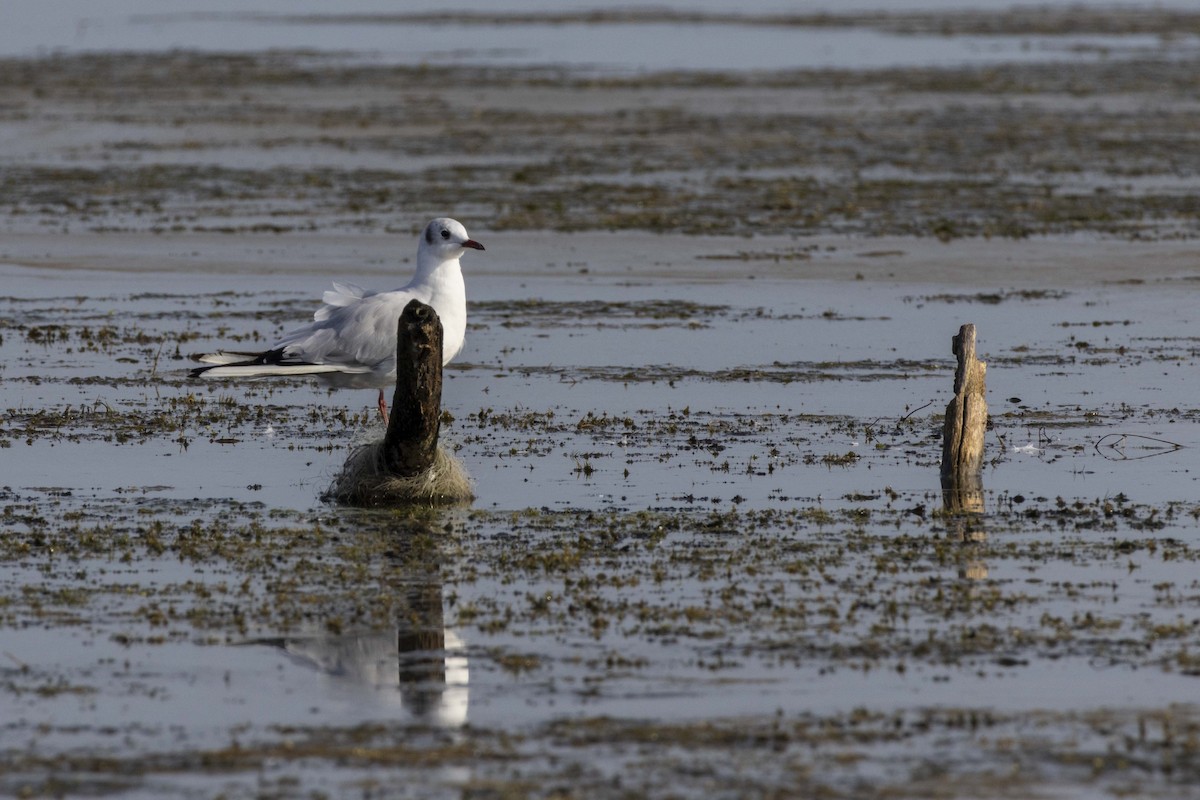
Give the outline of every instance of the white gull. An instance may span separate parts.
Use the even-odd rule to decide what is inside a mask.
[[[398,317],[413,298],[434,307],[443,326],[443,365],[449,363],[463,348],[466,326],[466,291],[459,260],[466,249],[485,250],[481,244],[471,239],[461,222],[448,218],[437,218],[427,224],[419,240],[416,271],[410,283],[394,291],[370,292],[350,283],[333,282],[333,290],[323,293],[324,305],[315,312],[313,323],[287,333],[264,352],[221,351],[200,356],[199,360],[210,365],[193,369],[190,376],[207,379],[311,375],[336,388],[379,388],[379,412],[387,419],[384,388],[396,383],[396,337]]]

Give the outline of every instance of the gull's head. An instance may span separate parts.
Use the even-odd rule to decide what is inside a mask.
[[[465,249],[485,250],[483,245],[471,239],[463,225],[452,218],[438,218],[429,222],[423,230],[419,245],[419,257],[427,254],[439,262],[458,259]]]

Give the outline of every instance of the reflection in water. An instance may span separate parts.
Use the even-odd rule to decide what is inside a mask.
[[[947,514],[961,518],[966,518],[976,515],[982,516],[985,511],[982,478],[981,474],[974,473],[962,476],[951,474],[943,475],[941,481],[943,496],[943,507]]]
[[[319,670],[341,686],[371,690],[379,701],[402,708],[417,720],[448,728],[462,727],[467,722],[469,670],[465,644],[454,632],[444,627],[441,583],[430,583],[411,588],[407,593],[409,611],[403,624],[393,631],[355,634],[325,634],[259,639],[251,643],[270,645],[281,649],[296,663]]]
[[[982,478],[981,474],[974,473],[963,476],[942,475],[943,508],[946,513],[950,534],[961,543],[967,544],[984,542],[987,538],[985,522],[985,509]],[[971,580],[985,580],[988,576],[988,568],[985,562],[975,559],[964,558],[959,564],[959,577]],[[964,548],[964,557],[970,554],[970,548]]]
[[[1136,434],[1111,433],[1103,436],[1094,443],[1094,450],[1105,459],[1114,461],[1137,460],[1169,454],[1183,448],[1182,444],[1164,439]]]
[[[988,578],[989,574],[987,563],[979,560],[970,560],[962,563],[959,569],[959,577],[971,580],[984,580]]]

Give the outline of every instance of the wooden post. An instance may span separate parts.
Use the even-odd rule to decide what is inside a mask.
[[[981,513],[984,509],[981,471],[987,428],[986,363],[976,359],[976,327],[966,323],[952,340],[952,351],[958,359],[954,383],[954,397],[947,406],[943,434],[943,451],[941,469],[944,505],[948,511]]]
[[[442,362],[443,335],[441,323],[434,309],[414,299],[403,310],[397,325],[397,381],[385,436],[382,440],[359,447],[351,453],[338,476],[324,497],[344,504],[372,507],[402,506],[417,503],[459,503],[473,499],[471,480],[460,462],[438,446],[441,416]]]
[[[429,469],[435,462],[440,428],[442,377],[442,327],[436,311],[432,307],[413,299],[404,309],[398,323],[397,359],[397,380],[387,429],[380,454],[385,472],[398,477],[411,477]]]
[[[952,351],[959,358],[954,383],[954,397],[947,406],[944,426],[941,474],[963,477],[981,472],[987,424],[986,383],[986,363],[976,359],[976,330],[974,324],[965,324],[952,341]]]

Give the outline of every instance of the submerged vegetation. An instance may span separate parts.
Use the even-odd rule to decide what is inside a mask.
[[[53,157],[8,164],[0,195],[5,229],[113,232],[283,234],[333,230],[389,230],[399,207],[414,220],[461,205],[460,188],[469,177],[469,213],[499,230],[643,230],[697,234],[817,234],[1012,238],[1085,232],[1130,239],[1194,238],[1200,230],[1200,209],[1189,187],[1200,172],[1198,149],[1179,145],[1192,140],[1195,66],[1193,60],[1150,52],[1119,57],[950,68],[651,74],[587,76],[551,68],[380,66],[313,54],[97,54],[0,61],[0,120],[18,132],[33,132],[63,116],[96,123],[103,136],[81,131]],[[1043,9],[967,14],[836,15],[780,20],[738,16],[738,25],[862,25],[907,35],[1110,35],[1111,31],[1157,33],[1165,46],[1196,26],[1197,15],[1160,9],[1055,12]],[[554,24],[485,13],[479,24]],[[276,99],[286,92],[303,93],[304,103],[294,108]],[[411,15],[383,16],[378,24],[412,22]],[[695,24],[735,24],[703,15]],[[677,12],[629,12],[638,19]],[[588,24],[615,22],[583,15]]]

